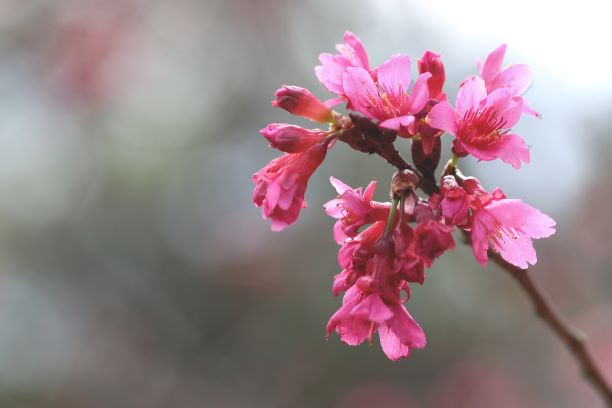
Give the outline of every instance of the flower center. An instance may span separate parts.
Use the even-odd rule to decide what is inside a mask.
[[[509,129],[503,130],[506,123],[499,115],[497,110],[492,106],[483,110],[469,110],[460,121],[458,132],[459,138],[464,142],[468,144],[480,146],[488,146],[499,141],[503,135],[507,133]]]

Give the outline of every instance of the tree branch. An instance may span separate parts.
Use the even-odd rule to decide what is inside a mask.
[[[521,269],[507,262],[497,253],[489,250],[488,257],[514,278],[529,297],[537,314],[563,343],[577,361],[584,375],[590,382],[606,403],[608,407],[612,407],[612,388],[607,382],[603,373],[586,346],[586,336],[570,324],[568,320],[561,314],[542,290],[536,284],[532,279],[528,270]],[[470,234],[465,232],[466,244],[470,243]]]

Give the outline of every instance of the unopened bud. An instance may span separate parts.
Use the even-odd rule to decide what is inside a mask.
[[[391,197],[401,197],[405,196],[407,192],[415,190],[419,182],[419,177],[411,170],[406,169],[395,173],[392,179],[391,188]]]
[[[427,72],[431,73],[433,75],[428,79],[429,97],[435,99],[442,100],[446,99],[446,97],[442,90],[445,80],[445,70],[439,54],[430,51],[426,51],[418,62],[418,68],[420,74]]]
[[[308,90],[297,86],[285,86],[275,92],[276,100],[272,101],[272,106],[279,107],[295,115],[303,117],[321,123],[331,122],[333,118],[332,110],[321,101]]]

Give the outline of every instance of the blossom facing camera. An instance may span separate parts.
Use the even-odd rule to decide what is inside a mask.
[[[522,108],[522,100],[512,94],[510,90],[503,88],[494,90],[491,94],[487,94],[485,83],[481,78],[473,77],[464,82],[458,93],[455,109],[446,101],[441,102],[433,107],[428,115],[429,123],[432,127],[446,131],[456,136],[453,142],[453,152],[460,157],[470,154],[480,160],[487,161],[499,159],[511,165],[516,169],[520,168],[522,162],[529,163],[530,159],[529,150],[520,136],[510,133],[511,129],[520,119]]]
[[[338,219],[334,227],[334,237],[337,243],[342,244],[348,237],[352,238],[357,235],[359,228],[367,224],[371,224],[376,221],[384,221],[388,217],[390,204],[386,203],[379,203],[372,201],[377,183],[373,180],[363,192],[361,188],[353,189],[335,177],[330,177],[330,181],[338,193],[338,198],[328,201],[324,206],[325,212],[332,217]]]
[[[477,200],[478,204],[473,206],[473,216],[471,232],[471,239],[474,256],[483,267],[487,265],[487,252],[489,248],[500,254],[502,258],[511,264],[526,270],[529,264],[536,265],[537,258],[532,239],[546,238],[554,234],[556,222],[547,215],[517,199],[506,199],[500,189],[494,195],[483,200]]]
[[[422,110],[425,106],[429,97],[427,80],[431,77],[431,73],[424,73],[419,76],[410,93],[407,93],[411,83],[410,70],[410,58],[406,55],[395,55],[377,69],[377,82],[375,82],[367,71],[360,67],[349,67],[343,77],[343,87],[352,108],[370,119],[378,121],[380,127],[395,130],[406,136],[415,132],[411,127],[415,119],[414,115]]]

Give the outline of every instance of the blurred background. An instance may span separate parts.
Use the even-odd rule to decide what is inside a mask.
[[[341,302],[331,296],[332,277],[338,270],[330,220],[320,206],[335,195],[327,179],[332,174],[357,187],[379,179],[381,201],[393,171],[379,158],[362,155],[338,144],[312,179],[307,196],[310,206],[291,229],[274,234],[251,203],[251,175],[277,155],[257,131],[270,122],[304,123],[269,105],[275,90],[285,83],[308,87],[323,100],[331,97],[312,72],[320,52],[332,52],[347,28],[363,39],[374,67],[398,51],[418,58],[427,48],[442,54],[447,70],[446,90],[453,101],[459,81],[475,72],[475,62],[503,42],[509,43],[506,63],[528,62],[537,74],[527,98],[544,119],[524,117],[517,129],[531,147],[532,163],[517,172],[504,164],[462,160],[463,172],[479,177],[487,189],[496,186],[553,216],[559,222],[557,235],[536,244],[540,261],[532,273],[574,324],[589,334],[589,344],[612,382],[612,216],[609,211],[612,194],[612,142],[609,122],[612,111],[612,28],[608,3],[588,0],[578,2],[402,1],[157,0],[0,1],[0,407],[372,407],[604,407],[559,342],[533,314],[527,299],[511,278],[493,265],[484,271],[461,243],[430,269],[425,286],[415,287],[409,309],[428,334],[428,346],[406,360],[391,363],[377,346],[347,347],[335,335],[325,341],[325,323]]]

